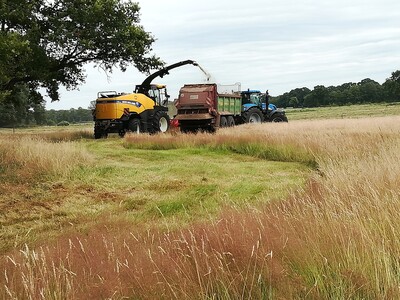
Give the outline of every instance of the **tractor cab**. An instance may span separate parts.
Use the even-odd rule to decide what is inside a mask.
[[[242,96],[242,104],[254,104],[258,107],[261,102],[261,92],[258,90],[252,90],[248,89],[247,91],[243,91],[241,92]]]
[[[248,89],[247,91],[243,91],[241,92],[242,98],[242,104],[243,104],[245,108],[256,107],[264,111],[265,110],[267,109],[267,104],[266,104],[264,95],[258,90],[252,90]]]

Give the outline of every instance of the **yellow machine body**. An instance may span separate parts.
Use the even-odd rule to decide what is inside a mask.
[[[95,115],[97,120],[109,120],[120,119],[124,114],[131,113],[135,113],[140,114],[144,111],[150,109],[154,109],[155,102],[150,98],[143,94],[131,93],[133,94],[123,94],[119,96],[106,98],[105,97],[101,97],[96,100],[96,106]]]

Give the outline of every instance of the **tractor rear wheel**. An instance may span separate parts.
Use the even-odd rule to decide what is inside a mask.
[[[153,125],[153,130],[151,130],[155,133],[159,133],[158,132],[164,133],[169,129],[170,123],[170,119],[168,115],[165,111],[158,111],[154,114]]]
[[[262,123],[263,119],[264,118],[262,113],[258,108],[254,107],[252,107],[247,111],[243,113],[243,119],[245,123]]]

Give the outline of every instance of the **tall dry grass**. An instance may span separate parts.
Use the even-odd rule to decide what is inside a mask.
[[[52,142],[47,139],[38,136],[24,135],[0,135],[0,168],[2,171],[2,176],[4,181],[11,179],[22,181],[29,179],[46,175],[55,176],[53,175],[62,176],[67,174],[73,169],[80,165],[85,164],[92,159],[90,154],[83,148],[74,143],[66,142]]]
[[[50,232],[56,230],[63,222],[57,208],[61,206],[65,198],[56,187],[75,179],[80,175],[80,171],[91,165],[92,156],[81,144],[72,142],[52,142],[46,139],[28,134],[14,134],[10,135],[0,134],[0,250],[2,254],[14,247],[19,247],[23,242],[33,243]]]
[[[134,230],[127,224],[118,224],[118,231],[109,224],[100,225],[89,234],[61,239],[57,244],[10,255],[0,263],[5,271],[1,283],[5,288],[2,294],[3,298],[17,299],[21,298],[46,299],[50,297],[74,299],[118,299],[125,297],[148,299],[327,299],[400,299],[400,239],[398,233],[400,229],[400,117],[350,120],[308,121],[240,127],[233,130],[222,130],[216,135],[231,141],[251,131],[257,142],[289,146],[312,154],[320,168],[311,177],[308,186],[282,201],[269,203],[263,207],[249,207],[245,212],[228,207],[218,219],[177,231],[160,232],[156,229],[144,232],[139,229]],[[189,138],[204,138],[206,144],[216,140],[215,136],[207,137],[198,136]],[[145,137],[153,143],[163,137]]]

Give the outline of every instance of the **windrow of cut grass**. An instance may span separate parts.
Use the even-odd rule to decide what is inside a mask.
[[[197,134],[182,134],[146,135],[130,135],[126,137],[124,147],[132,149],[141,149],[162,150],[186,148],[204,148],[219,151],[226,151],[255,157],[271,161],[294,162],[303,163],[312,167],[316,167],[316,162],[312,153],[306,148],[289,142],[284,139],[277,138],[273,133],[265,131],[266,127],[256,127],[249,125],[243,125],[232,130],[226,129],[221,130],[216,134],[209,134],[205,133]]]
[[[93,138],[93,130],[91,129],[86,129],[88,130],[81,129],[81,130],[59,131],[52,131],[37,133],[32,134],[47,141],[56,142],[60,142],[75,141],[83,139],[89,139]]]
[[[268,124],[257,126],[245,126],[231,130],[222,130],[217,134],[229,138],[250,130],[254,136],[263,135],[266,143],[286,144],[306,152],[316,160],[318,168],[304,189],[293,193],[288,199],[268,203],[263,206],[249,205],[247,209],[229,207],[216,219],[196,224],[182,230],[162,231],[156,228],[145,231],[131,227],[129,223],[112,224],[106,223],[100,224],[89,233],[60,239],[57,243],[37,249],[24,249],[21,253],[11,254],[0,264],[5,271],[0,283],[5,287],[2,296],[6,298],[47,298],[55,294],[68,299],[105,298],[116,299],[126,297],[145,299],[394,299],[400,298],[400,262],[400,238],[397,234],[400,230],[400,150],[400,117],[351,120],[302,121],[285,124]],[[140,147],[140,138],[135,137],[135,147]],[[206,136],[205,143],[215,138]]]

